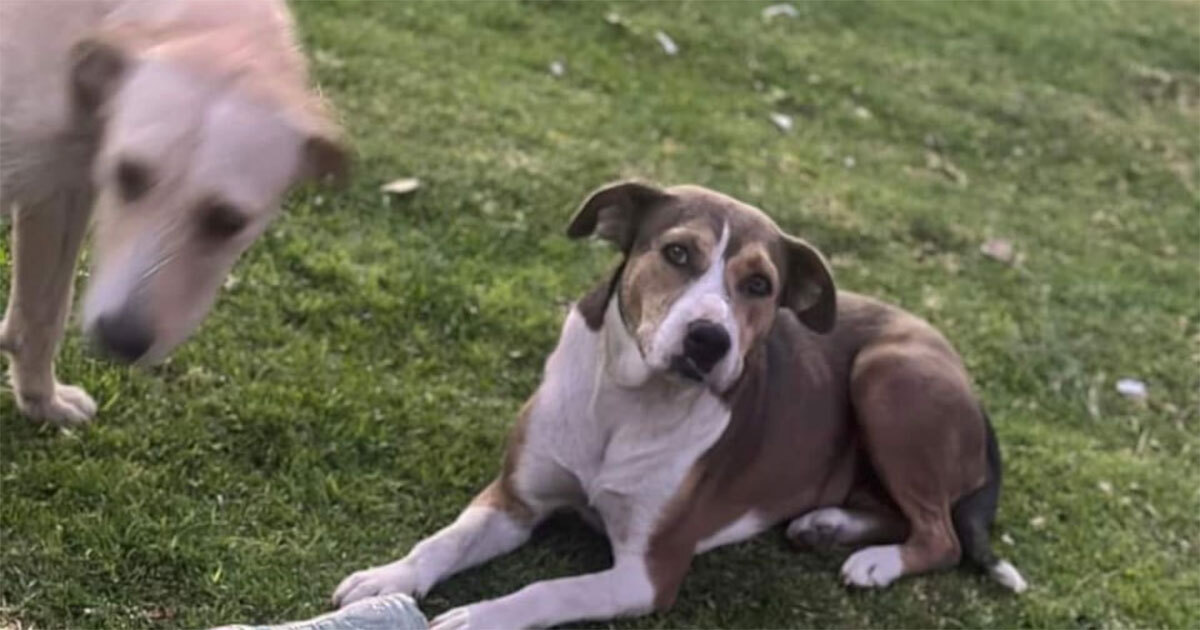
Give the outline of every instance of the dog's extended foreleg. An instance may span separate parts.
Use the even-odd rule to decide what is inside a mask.
[[[10,297],[4,320],[0,325],[0,347],[10,355],[10,373],[18,407],[27,416],[61,425],[72,425],[86,422],[95,414],[95,402],[81,388],[57,383],[54,372],[54,358],[64,331],[70,309],[74,270],[89,218],[91,195],[83,191],[64,191],[37,206],[12,208],[13,230],[13,273]]]
[[[366,597],[396,592],[402,592],[420,597],[445,577],[513,550],[528,539],[536,520],[522,511],[507,509],[491,499],[500,491],[500,482],[495,482],[470,504],[453,523],[418,544],[403,558],[389,564],[356,572],[344,579],[336,589],[332,599],[335,606],[342,606]]]
[[[547,627],[569,622],[646,614],[654,609],[655,593],[644,558],[639,555],[617,556],[614,567],[602,572],[535,583],[507,596],[450,610],[435,618],[430,630],[463,630],[471,628],[516,630],[522,628]]]

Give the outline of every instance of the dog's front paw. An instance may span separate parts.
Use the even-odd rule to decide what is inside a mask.
[[[903,562],[898,545],[884,545],[864,548],[851,555],[842,566],[841,572],[844,584],[860,587],[885,587],[903,574]]]
[[[341,607],[358,600],[374,596],[399,592],[416,597],[420,596],[417,572],[408,564],[401,560],[393,563],[356,572],[342,580],[332,596],[332,602],[335,607]]]
[[[471,606],[462,606],[447,611],[433,619],[430,626],[430,630],[469,630],[472,626]]]
[[[74,386],[54,383],[52,391],[48,393],[23,393],[18,389],[16,397],[18,408],[23,414],[32,419],[49,422],[59,427],[69,427],[83,425],[90,421],[95,414],[97,407],[93,399],[81,388]]]

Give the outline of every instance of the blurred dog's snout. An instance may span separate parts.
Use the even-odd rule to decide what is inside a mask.
[[[683,346],[684,354],[700,370],[707,373],[723,358],[730,349],[731,341],[728,333],[723,326],[707,320],[699,320],[689,323]]]
[[[144,356],[153,344],[153,336],[148,327],[132,314],[116,313],[99,316],[93,330],[93,337],[103,352],[115,359],[126,362],[133,362]]]

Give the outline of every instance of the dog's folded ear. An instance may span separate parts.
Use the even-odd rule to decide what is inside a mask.
[[[593,192],[582,205],[567,228],[567,236],[574,239],[595,236],[613,242],[624,251],[628,252],[636,238],[638,226],[648,210],[669,197],[669,193],[655,186],[633,181],[623,181],[606,185]]]
[[[81,113],[92,115],[114,94],[121,79],[127,71],[130,63],[130,55],[114,36],[98,35],[82,39],[73,46],[69,55],[71,70],[69,76],[71,93],[75,105]]]
[[[310,131],[304,145],[300,175],[302,179],[319,180],[330,180],[338,184],[344,183],[348,175],[351,159],[341,132],[331,124],[323,124]]]
[[[836,321],[837,309],[836,289],[830,267],[820,252],[810,244],[798,238],[784,235],[787,255],[786,283],[781,294],[781,305],[792,310],[800,321],[815,332],[826,333],[832,330]]]

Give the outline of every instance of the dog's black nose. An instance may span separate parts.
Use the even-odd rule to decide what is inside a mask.
[[[126,362],[133,362],[142,357],[150,348],[153,343],[153,336],[149,329],[140,322],[138,318],[130,315],[111,314],[100,316],[96,322],[94,336],[103,351],[114,358]]]
[[[684,355],[691,360],[697,369],[705,373],[709,372],[727,353],[731,345],[730,337],[724,327],[707,320],[699,320],[690,323],[683,343]]]

